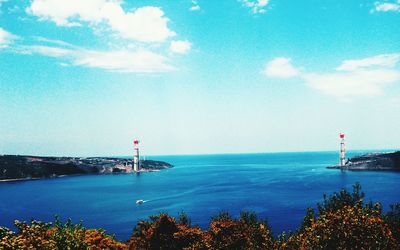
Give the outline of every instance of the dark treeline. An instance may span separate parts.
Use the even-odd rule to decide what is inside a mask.
[[[364,195],[359,184],[355,184],[352,192],[344,190],[329,196],[324,195],[324,201],[317,205],[317,209],[308,208],[301,225],[296,231],[274,237],[267,222],[258,219],[255,213],[247,212],[242,212],[239,218],[234,218],[224,212],[211,219],[209,227],[206,231],[191,223],[190,219],[183,213],[176,218],[170,216],[164,213],[151,217],[146,221],[140,221],[134,229],[131,238],[126,242],[120,242],[100,229],[86,229],[80,224],[74,224],[70,221],[63,223],[57,219],[52,223],[46,223],[35,221],[28,223],[16,221],[17,233],[0,226],[0,249],[400,249],[400,204],[392,205],[390,211],[383,214],[380,203],[364,202]]]

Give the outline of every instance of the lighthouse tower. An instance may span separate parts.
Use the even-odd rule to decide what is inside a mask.
[[[134,140],[134,148],[133,165],[133,169],[135,172],[139,172],[140,170],[139,152],[139,140],[135,139],[137,140]]]
[[[344,167],[346,162],[345,153],[345,135],[344,133],[340,133],[339,135],[341,140],[340,145],[340,166],[343,168]]]

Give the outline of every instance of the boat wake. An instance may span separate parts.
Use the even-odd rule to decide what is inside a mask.
[[[146,200],[138,199],[140,200],[136,200],[136,204],[142,204],[149,201],[150,200]]]

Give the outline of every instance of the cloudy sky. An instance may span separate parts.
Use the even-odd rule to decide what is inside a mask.
[[[86,156],[130,155],[132,151],[132,139],[140,138],[144,154],[182,154],[337,150],[339,132],[346,132],[349,149],[400,149],[400,0],[339,0],[335,1],[307,0],[222,0],[218,1],[194,0],[153,1],[149,0],[124,1],[120,0],[0,0],[0,154],[20,154]]]

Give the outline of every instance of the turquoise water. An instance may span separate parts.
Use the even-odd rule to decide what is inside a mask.
[[[329,194],[345,187],[350,189],[355,182],[360,182],[368,200],[380,200],[386,209],[392,204],[400,200],[400,173],[392,172],[342,172],[338,170],[329,170],[324,167],[338,163],[338,152],[316,152],[312,153],[283,153],[261,154],[173,156],[150,157],[155,160],[163,160],[176,165],[172,169],[150,173],[121,175],[91,175],[42,180],[7,183],[0,183],[0,225],[11,227],[14,219],[27,220],[34,218],[38,220],[52,221],[57,213],[64,219],[70,217],[76,222],[83,220],[86,227],[102,227],[122,240],[128,239],[137,221],[163,211],[175,216],[181,211],[185,211],[194,223],[206,228],[210,218],[222,210],[238,215],[243,210],[255,211],[261,218],[267,218],[275,234],[297,228],[305,214],[306,209],[321,201],[323,193]],[[140,206],[135,203],[139,198],[148,201]],[[351,152],[350,156],[362,152]]]

